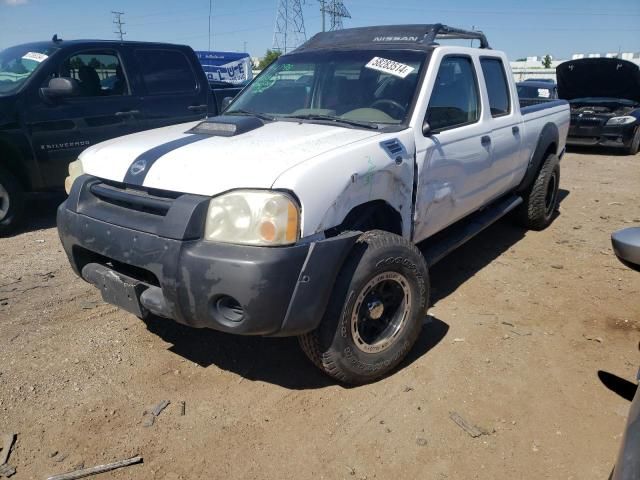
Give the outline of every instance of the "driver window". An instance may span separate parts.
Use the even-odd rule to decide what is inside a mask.
[[[450,56],[443,59],[440,66],[428,107],[426,118],[433,132],[459,127],[477,122],[480,117],[480,106],[478,86],[474,68],[471,59],[467,57],[456,57]]]
[[[129,90],[123,70],[117,54],[112,51],[91,51],[78,53],[67,58],[60,67],[57,73],[59,77],[68,77],[77,80],[80,87],[80,97],[97,97],[129,95]]]

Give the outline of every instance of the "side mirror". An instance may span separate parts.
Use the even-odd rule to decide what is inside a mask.
[[[51,99],[55,99],[75,96],[79,94],[80,88],[78,81],[72,78],[64,77],[60,77],[58,78],[52,78],[49,82],[48,86],[40,89],[42,95],[46,98]]]
[[[234,98],[235,97],[229,96],[225,97],[224,97],[221,103],[221,109],[222,111],[226,110],[229,105],[230,105]]]
[[[429,123],[425,120],[422,127],[422,132],[425,137],[429,136],[431,133],[431,128]]]
[[[617,231],[612,236],[612,244],[615,254],[622,263],[635,270],[640,272],[640,227],[633,227]]]

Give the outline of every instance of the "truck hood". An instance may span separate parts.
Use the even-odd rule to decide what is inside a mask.
[[[602,97],[626,99],[640,102],[640,66],[626,60],[607,58],[588,58],[561,63],[556,69],[558,89],[558,94],[561,99],[569,100],[588,97]]]
[[[84,172],[97,177],[118,182],[130,183],[131,173],[142,166],[131,167],[142,158],[154,157],[143,176],[139,175],[139,184],[146,187],[178,192],[206,195],[213,195],[236,188],[270,188],[279,175],[295,165],[335,149],[379,135],[379,132],[316,124],[276,121],[247,132],[232,137],[196,135],[187,132],[201,122],[182,124],[138,133],[103,142],[85,150],[80,157]]]

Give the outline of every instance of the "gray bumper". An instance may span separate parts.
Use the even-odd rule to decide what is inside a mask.
[[[198,199],[177,199],[168,209],[163,220],[154,219],[138,222],[146,231],[132,228],[132,212],[120,204],[111,204],[91,196],[91,187],[99,181],[86,175],[76,182],[68,199],[58,209],[58,226],[60,238],[72,266],[78,275],[101,289],[104,299],[140,316],[152,313],[195,327],[206,327],[232,333],[252,335],[287,336],[308,332],[317,327],[323,315],[336,277],[359,233],[354,232],[328,239],[285,247],[252,247],[202,241],[196,226],[204,224],[203,218],[194,218],[206,211],[199,207]],[[173,208],[180,210],[181,215],[172,215]]]

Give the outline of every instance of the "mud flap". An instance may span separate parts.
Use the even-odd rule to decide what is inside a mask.
[[[146,284],[101,265],[96,263],[89,263],[82,268],[82,276],[85,280],[94,285],[100,290],[104,301],[119,307],[141,318],[147,317],[148,311],[140,304],[140,295],[149,287]]]

